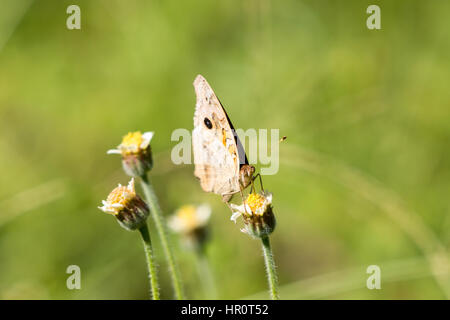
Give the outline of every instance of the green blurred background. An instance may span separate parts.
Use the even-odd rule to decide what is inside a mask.
[[[164,212],[168,215],[184,204],[208,203],[213,207],[212,237],[207,250],[220,298],[268,298],[260,243],[241,233],[229,219],[231,213],[216,195],[203,193],[193,174],[193,166],[176,166],[170,161],[171,132],[178,127],[191,130],[195,99],[192,83],[197,74],[203,74],[214,88],[237,128],[275,128],[289,138],[280,145],[280,169],[277,175],[263,177],[266,188],[274,193],[274,208],[278,223],[272,242],[279,273],[282,299],[445,299],[450,297],[449,262],[450,224],[450,89],[450,1],[281,1],[259,0],[229,1],[105,1],[48,1],[0,0],[0,299],[145,299],[149,295],[145,260],[138,234],[127,232],[111,217],[96,208],[117,184],[128,182],[117,156],[106,156],[106,150],[116,146],[127,131],[156,131],[152,144],[156,164],[151,175]],[[179,246],[177,237],[172,237],[189,298],[204,299],[192,254]],[[74,264],[81,266],[82,290],[66,289],[66,266]],[[82,30],[66,29],[66,7],[75,3],[81,7]],[[160,247],[156,244],[163,298],[171,298],[170,281]],[[366,9],[371,3],[380,5],[382,30],[368,30]],[[381,290],[366,289],[366,268],[370,265],[381,266]]]

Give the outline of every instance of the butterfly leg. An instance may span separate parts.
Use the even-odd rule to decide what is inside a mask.
[[[256,193],[256,189],[254,185],[254,180],[256,180],[256,178],[259,178],[261,189],[264,193],[264,189],[261,175],[258,173],[257,175],[253,177],[251,183],[252,181],[252,187],[255,191]]]
[[[250,181],[251,187],[250,185],[251,190],[250,188],[250,193],[256,193],[256,188],[254,184],[254,179],[252,176],[252,179]]]
[[[227,205],[231,212],[233,212],[233,211],[230,204],[231,198],[232,198],[234,194],[222,194],[222,201]]]
[[[231,212],[233,212],[233,208],[232,210],[230,203],[225,201],[224,201],[227,205]]]
[[[228,194],[222,194],[222,201],[228,204],[230,203],[228,202],[230,202],[232,198],[235,193],[230,193]]]
[[[244,206],[244,210],[246,214],[248,214],[246,210],[246,205],[245,198],[243,193],[243,189],[244,188],[240,187],[240,192],[241,196]]]

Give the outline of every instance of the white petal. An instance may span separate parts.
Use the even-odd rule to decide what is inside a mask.
[[[99,209],[106,213],[114,213],[115,211],[106,206],[102,206],[104,207],[98,207]]]
[[[169,218],[168,225],[173,231],[178,232],[182,231],[183,227],[183,225],[179,218],[177,216],[173,216]]]
[[[135,183],[134,178],[130,178],[132,179],[130,180],[128,185],[127,188],[131,193],[135,193]]]
[[[245,212],[244,210],[244,206],[242,203],[242,205],[238,205],[231,203],[233,204],[230,204],[231,209],[236,210],[234,211]]]
[[[236,223],[237,218],[238,218],[242,215],[241,212],[234,212],[231,217],[230,220],[234,221]]]
[[[267,203],[270,204],[272,203],[272,193],[268,192],[266,192],[266,195],[265,195]]]
[[[107,151],[107,154],[121,154],[121,151],[117,149],[111,149]]]
[[[246,213],[250,215],[252,215],[252,211],[248,204],[246,202],[245,204],[245,208],[243,205],[243,211],[240,211]]]
[[[146,149],[150,143],[153,137],[154,133],[155,132],[146,132],[142,134],[142,137],[143,141],[140,146],[141,149]]]
[[[203,205],[198,206],[196,211],[196,215],[198,222],[198,224],[202,226],[206,225],[211,215],[211,211],[212,211],[210,206],[206,204],[201,204]]]

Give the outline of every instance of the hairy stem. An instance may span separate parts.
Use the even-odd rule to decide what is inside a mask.
[[[217,299],[217,291],[214,280],[208,260],[204,250],[197,250],[197,262],[198,266],[197,271],[198,269],[199,278],[204,290],[204,298],[213,300]]]
[[[167,229],[166,224],[155,193],[153,187],[150,182],[146,174],[144,174],[141,178],[142,187],[151,210],[151,215],[154,219],[155,225],[159,235],[163,250],[169,266],[169,270],[171,277],[175,295],[178,300],[182,300],[184,298],[182,285],[179,273],[175,261],[172,249],[169,243],[167,234]]]
[[[146,224],[139,229],[142,239],[144,246],[144,250],[145,250],[148,269],[150,282],[151,292],[151,297],[155,300],[159,300],[160,298],[158,282],[156,267],[154,259],[153,254],[152,246],[150,236],[147,225]]]
[[[267,275],[268,279],[269,288],[272,301],[273,300],[279,300],[278,289],[278,280],[274,261],[271,247],[269,238],[270,237],[266,236],[261,239],[262,240],[262,244]]]

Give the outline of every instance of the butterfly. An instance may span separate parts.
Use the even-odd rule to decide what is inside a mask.
[[[211,192],[221,195],[224,202],[228,203],[234,194],[241,192],[251,184],[258,175],[254,177],[255,167],[249,165],[248,160],[243,147],[225,110],[211,87],[203,76],[198,75],[193,83],[196,95],[196,106],[194,116],[194,128],[192,136],[194,161],[195,167],[194,175],[199,179],[202,189],[206,192]]]

